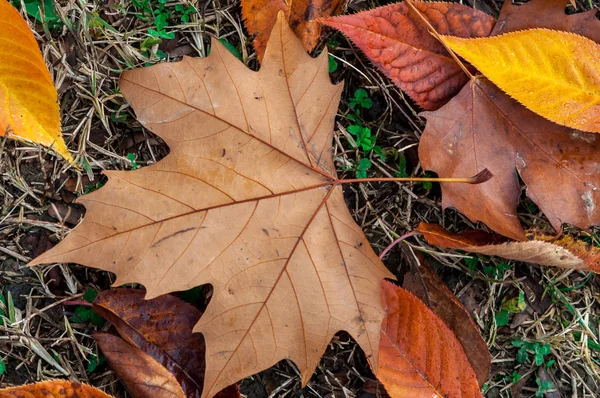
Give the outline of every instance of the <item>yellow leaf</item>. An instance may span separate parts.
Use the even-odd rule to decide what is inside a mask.
[[[591,132],[600,132],[600,45],[584,37],[571,33],[542,29],[530,29],[487,38],[468,39],[446,36],[442,36],[443,41],[454,51],[473,65],[485,76],[512,97],[533,111],[556,123],[580,130]]]
[[[73,160],[63,140],[61,131],[57,92],[43,59],[37,43],[27,24],[20,16],[17,10],[7,0],[0,0],[0,69],[0,136],[7,134],[12,138],[36,143],[49,147],[69,161]]]

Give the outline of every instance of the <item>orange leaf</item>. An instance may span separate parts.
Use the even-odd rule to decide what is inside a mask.
[[[407,273],[404,278],[402,287],[420,299],[452,330],[460,342],[467,357],[477,377],[479,386],[483,386],[489,375],[491,364],[491,358],[487,344],[483,339],[478,328],[465,308],[431,267],[421,253],[417,251],[412,251],[406,256],[408,261],[415,265],[410,268],[415,271]]]
[[[429,32],[422,20],[404,3],[396,3],[360,13],[325,19],[321,22],[342,32],[356,44],[374,64],[421,107],[428,110],[437,109],[458,93],[469,79],[445,49]],[[458,3],[430,2],[414,2],[415,6],[440,34],[445,34],[461,37],[473,37],[488,36],[494,25],[495,19],[482,12]]]
[[[597,10],[596,8],[584,12],[567,15],[565,13],[566,0],[533,0],[521,5],[516,5],[509,1],[504,2],[498,21],[493,30],[491,35],[496,35],[533,28],[544,28],[575,33],[600,43],[600,21],[596,18]]]
[[[100,293],[94,302],[94,310],[104,318],[113,324],[123,339],[149,355],[174,376],[186,395],[196,397],[201,395],[204,383],[205,361],[205,345],[202,336],[191,331],[202,314],[197,308],[171,295],[164,295],[151,300],[144,300],[145,291],[138,289],[112,289]],[[237,386],[230,386],[219,393],[217,397],[239,397]],[[121,377],[120,372],[138,371],[137,369],[128,367],[115,368],[115,372]],[[127,374],[121,378],[130,379]]]
[[[214,295],[194,331],[203,333],[206,341],[206,370],[203,396],[211,396],[236,381],[267,368],[285,358],[293,360],[307,383],[333,335],[343,329],[353,336],[376,368],[383,309],[379,297],[381,279],[394,278],[377,257],[346,207],[332,157],[333,126],[342,86],[330,83],[326,53],[315,59],[309,57],[280,14],[267,48],[262,68],[257,72],[249,70],[215,40],[208,58],[155,65],[123,74],[120,87],[142,123],[165,140],[170,148],[170,155],[154,165],[133,171],[109,171],[106,186],[78,200],[88,208],[82,223],[59,244],[30,263],[75,262],[117,273],[117,284],[140,282],[147,288],[147,298],[208,283],[214,287]]]
[[[34,398],[38,397],[49,398],[75,398],[79,397],[94,398],[112,398],[108,395],[95,387],[73,381],[63,380],[57,379],[30,384],[2,389],[0,389],[0,398]]]
[[[70,162],[73,160],[63,140],[61,131],[57,92],[43,59],[37,43],[27,24],[21,17],[15,8],[7,0],[0,0],[0,36],[0,102],[0,136],[7,134],[12,138],[36,143],[49,147]]]
[[[246,28],[251,35],[257,34],[253,43],[259,60],[262,62],[267,43],[274,25],[276,24],[278,13],[282,11],[285,13],[285,18],[296,34],[300,38],[305,49],[310,52],[315,48],[319,41],[322,29],[317,19],[337,14],[341,11],[345,0],[296,0],[292,1],[284,0],[242,0],[242,14]]]
[[[433,224],[421,223],[416,230],[423,234],[428,243],[440,247],[458,249],[470,252],[502,257],[508,259],[544,265],[575,269],[600,273],[600,249],[580,240],[575,239],[569,236],[564,236],[557,238],[536,230],[527,231],[527,242],[517,242],[509,241],[493,234],[489,234],[482,231],[468,231],[458,234],[450,233],[440,226]]]
[[[138,348],[129,344],[119,337],[106,333],[96,332],[93,336],[108,362],[124,385],[134,398],[143,398],[147,397],[160,398],[186,398],[185,394],[174,375],[151,356]]]
[[[476,67],[483,75],[516,100],[538,114],[556,123],[579,130],[600,133],[600,56],[600,45],[589,39],[575,34],[545,29],[531,29],[492,37],[467,39],[442,35],[441,39],[456,53]]]
[[[392,398],[415,397],[436,397],[460,398],[481,397],[475,373],[471,367],[460,343],[450,329],[424,304],[413,295],[385,280],[382,284],[382,300],[387,314],[382,325],[377,376]]]
[[[419,154],[423,167],[446,176],[472,175],[486,168],[495,176],[487,182],[476,185],[442,183],[442,207],[455,207],[474,221],[482,221],[495,231],[517,240],[522,240],[526,237],[516,215],[516,207],[520,193],[517,171],[527,186],[527,194],[543,211],[556,230],[560,230],[563,223],[569,223],[583,229],[600,223],[600,212],[597,206],[600,201],[600,176],[595,159],[600,155],[600,139],[597,134],[578,132],[555,124],[533,113],[509,98],[485,79],[474,79],[454,98],[446,105],[437,111],[424,113],[427,122],[419,147]]]

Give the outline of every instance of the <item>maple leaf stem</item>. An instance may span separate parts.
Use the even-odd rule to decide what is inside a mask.
[[[456,183],[479,184],[487,181],[494,175],[487,169],[485,169],[476,175],[471,177],[448,177],[444,178],[426,177],[419,177],[421,178],[411,177],[385,178],[367,178],[345,179],[336,181],[335,185],[350,183],[371,182],[433,182]]]
[[[414,5],[411,0],[405,0],[406,4],[414,11],[428,28],[430,32],[445,48],[455,61],[461,68],[470,79],[473,79],[473,76],[468,69],[449,46],[445,42],[436,30],[427,19],[423,15]]]

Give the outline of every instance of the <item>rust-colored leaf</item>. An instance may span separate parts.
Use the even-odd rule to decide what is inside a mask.
[[[458,249],[471,252],[501,257],[514,260],[564,268],[569,268],[587,271],[600,272],[600,249],[588,243],[573,238],[569,236],[554,237],[536,230],[526,230],[527,241],[521,242],[514,242],[494,234],[490,234],[482,231],[468,231],[458,234],[448,232],[443,227],[433,224],[421,223],[416,230],[423,234],[428,243],[440,247]]]
[[[315,20],[338,14],[343,6],[345,0],[242,0],[242,16],[245,21],[246,28],[251,35],[256,35],[253,43],[259,59],[262,63],[264,54],[272,29],[276,22],[279,12],[284,12],[286,20],[296,34],[300,38],[305,49],[310,52],[317,46],[322,32],[322,26]]]
[[[0,389],[0,398],[77,398],[84,397],[89,398],[112,398],[108,395],[95,387],[73,381],[56,379],[36,383],[2,389]]]
[[[355,14],[325,19],[321,22],[342,32],[356,44],[374,64],[415,101],[418,105],[427,110],[437,109],[457,94],[468,81],[468,77],[440,43],[429,31],[421,19],[405,3],[401,2]],[[495,23],[495,19],[482,12],[458,3],[432,2],[421,2],[413,1],[414,5],[440,34],[462,37],[484,37],[489,35]]]
[[[203,388],[205,367],[205,345],[202,335],[193,333],[192,329],[202,314],[197,308],[171,295],[165,295],[149,300],[144,299],[145,291],[137,289],[112,289],[99,294],[94,303],[94,310],[114,325],[123,339],[150,356],[172,374],[187,396],[200,397]],[[222,397],[239,397],[238,386],[230,386],[216,395]],[[119,371],[128,371],[129,367],[121,367],[117,372],[121,378]]]
[[[257,72],[251,71],[216,41],[208,58],[155,65],[123,74],[120,87],[144,125],[164,139],[170,147],[170,155],[154,165],[133,171],[109,171],[106,186],[78,200],[88,209],[83,222],[60,243],[30,263],[75,262],[117,273],[116,285],[132,282],[145,284],[148,298],[209,283],[214,287],[214,295],[194,331],[203,333],[206,341],[206,369],[203,396],[211,396],[236,381],[267,368],[285,358],[293,360],[307,383],[333,335],[343,329],[354,337],[376,369],[383,308],[379,299],[381,279],[393,276],[380,261],[346,207],[332,157],[333,126],[342,87],[329,82],[327,53],[312,60],[280,15],[267,48],[262,68]]]
[[[382,324],[379,357],[379,369],[377,375],[391,397],[436,397],[460,398],[481,397],[475,374],[460,343],[450,329],[423,303],[413,295],[385,280],[382,284],[382,300],[387,314]]]
[[[407,253],[408,261],[414,265],[413,270],[405,275],[402,287],[420,299],[452,330],[460,342],[469,361],[477,377],[479,386],[483,386],[489,375],[491,364],[491,356],[487,345],[480,334],[478,326],[474,323],[468,312],[452,292],[431,267],[419,251]]]
[[[547,28],[562,31],[572,32],[589,38],[600,43],[600,22],[596,17],[598,10],[594,9],[584,12],[570,15],[566,15],[565,10],[567,4],[567,0],[533,0],[521,5],[516,5],[509,1],[504,2],[498,21],[493,30],[491,35],[496,35],[533,28]]]
[[[37,43],[29,27],[9,1],[0,0],[0,66],[0,138],[6,134],[11,138],[37,143],[49,147],[68,161],[73,160],[63,140],[61,131],[57,92],[43,59]]]
[[[108,362],[132,396],[136,398],[152,397],[157,398],[185,398],[186,396],[173,374],[148,354],[117,336],[106,333],[93,333],[94,338]]]
[[[442,184],[442,206],[457,208],[473,221],[482,221],[495,231],[516,240],[525,240],[525,235],[517,217],[516,207],[520,193],[517,171],[527,186],[527,194],[545,214],[556,230],[560,230],[563,223],[569,223],[583,229],[600,223],[600,212],[597,205],[600,199],[600,174],[597,161],[600,151],[600,139],[597,134],[581,132],[557,125],[531,112],[508,97],[485,79],[473,79],[453,100],[436,112],[424,112],[427,122],[419,147],[419,155],[424,168],[435,171],[441,175],[467,175],[488,168],[495,177],[479,185],[453,184]]]

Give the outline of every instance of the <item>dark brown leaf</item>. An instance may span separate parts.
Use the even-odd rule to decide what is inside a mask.
[[[596,17],[598,10],[594,9],[584,12],[570,15],[566,15],[565,10],[567,4],[567,0],[533,0],[522,5],[514,5],[511,0],[506,0],[501,11],[498,21],[493,30],[491,35],[498,35],[510,32],[534,28],[547,28],[562,31],[572,32],[589,38],[600,43],[600,22]]]
[[[93,336],[108,362],[127,389],[135,398],[186,398],[185,394],[174,375],[151,356],[117,336],[106,333],[94,333]]]
[[[94,310],[114,325],[125,340],[151,356],[173,374],[187,396],[200,396],[203,388],[203,377],[205,369],[205,348],[203,336],[192,332],[193,327],[202,314],[197,308],[171,295],[165,295],[149,300],[144,299],[145,291],[137,289],[114,289],[100,293],[94,303]],[[236,386],[231,386],[221,392],[223,398],[228,397],[239,397],[239,392]]]

